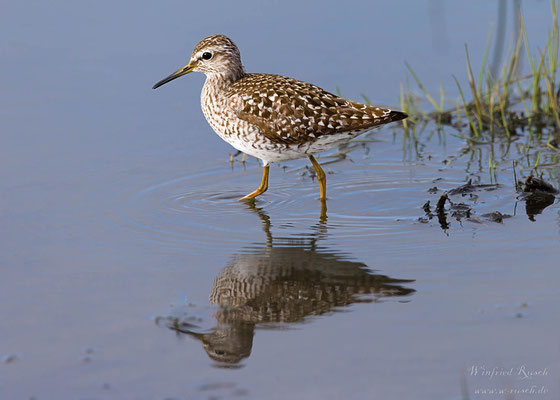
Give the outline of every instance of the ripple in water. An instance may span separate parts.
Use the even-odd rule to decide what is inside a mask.
[[[110,217],[115,224],[140,239],[168,247],[186,249],[193,253],[222,252],[229,253],[252,242],[262,232],[260,220],[246,203],[236,201],[259,184],[261,170],[256,165],[230,170],[222,164],[163,176],[141,174],[124,178],[111,184],[119,188],[116,204]],[[396,176],[403,178],[403,164],[376,166],[368,166],[365,161],[364,165],[353,164],[343,172],[328,175],[327,193],[329,197],[327,227],[337,238],[370,235],[383,235],[402,234],[404,230],[418,230],[418,225],[411,223],[417,216],[418,188],[405,189],[410,182],[405,185],[397,183]],[[269,191],[256,200],[256,206],[270,217],[272,226],[286,234],[305,232],[319,223],[320,210],[318,183],[309,176],[301,174],[302,169],[283,170],[274,167],[271,172]],[[410,215],[398,215],[403,210],[411,207],[405,203],[413,204],[414,213]],[[416,181],[425,190],[428,180]],[[402,187],[395,199],[395,186]]]

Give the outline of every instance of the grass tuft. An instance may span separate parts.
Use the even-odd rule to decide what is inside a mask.
[[[453,75],[460,96],[455,105],[448,110],[444,109],[445,94],[442,85],[440,89],[440,102],[436,101],[424,86],[418,76],[409,64],[405,63],[409,73],[434,110],[427,112],[422,109],[417,98],[410,90],[407,76],[407,84],[401,87],[400,101],[403,111],[409,114],[408,124],[418,124],[421,120],[434,121],[440,124],[452,126],[460,131],[464,125],[462,121],[466,118],[471,135],[470,140],[480,141],[480,136],[489,135],[494,139],[495,135],[509,139],[527,132],[540,138],[548,137],[547,148],[557,149],[556,144],[560,142],[560,107],[559,103],[560,89],[556,79],[558,64],[559,31],[557,14],[558,10],[558,0],[551,0],[552,24],[545,47],[534,55],[531,51],[521,10],[518,10],[519,28],[498,75],[494,77],[488,64],[488,55],[492,40],[492,29],[490,29],[479,73],[475,80],[468,48],[465,44],[466,79],[470,88],[469,98],[467,99],[458,79]],[[519,75],[520,66],[525,58],[531,70],[527,75]]]

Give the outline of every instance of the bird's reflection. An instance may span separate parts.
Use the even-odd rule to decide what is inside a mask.
[[[251,353],[255,328],[282,329],[309,316],[318,316],[358,302],[375,302],[384,297],[408,295],[416,291],[403,285],[414,280],[395,279],[384,275],[371,273],[365,264],[348,260],[347,255],[318,246],[317,242],[326,235],[327,224],[320,222],[314,229],[314,233],[307,237],[295,238],[273,238],[270,232],[270,218],[260,209],[251,204],[250,209],[260,216],[266,236],[266,244],[252,246],[237,254],[215,279],[209,298],[211,303],[220,307],[212,314],[216,321],[216,326],[203,333],[187,314],[182,317],[169,317],[158,320],[176,332],[194,337],[200,340],[208,356],[224,367],[235,366],[243,359],[249,357]]]

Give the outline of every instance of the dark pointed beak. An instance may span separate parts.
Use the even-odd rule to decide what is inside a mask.
[[[167,77],[156,83],[151,89],[155,89],[173,80],[191,72],[194,68],[194,66],[190,64],[186,65],[186,66],[181,68],[173,73]]]

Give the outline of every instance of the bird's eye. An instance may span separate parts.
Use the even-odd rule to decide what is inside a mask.
[[[202,55],[202,58],[205,60],[210,60],[212,57],[213,56],[212,53],[208,52],[204,52]]]

